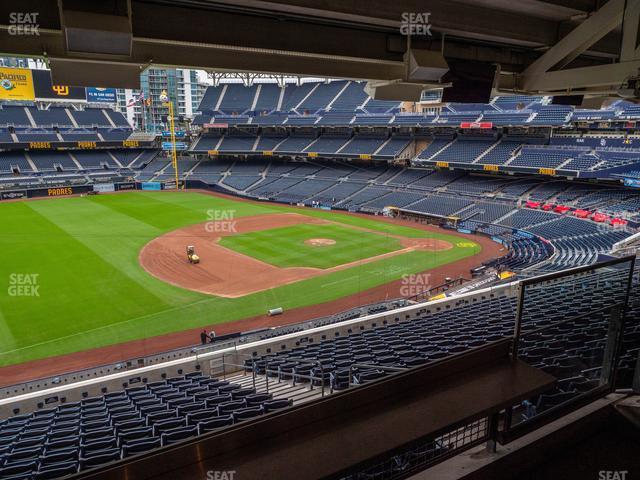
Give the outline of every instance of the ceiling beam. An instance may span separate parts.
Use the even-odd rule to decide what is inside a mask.
[[[556,66],[565,66],[576,58],[592,45],[622,22],[625,0],[611,0],[574,29],[534,62],[523,72],[522,79],[524,89],[532,88],[532,80]]]
[[[640,20],[640,0],[627,0],[627,5],[624,14],[622,26],[622,38],[620,56],[620,61],[628,61],[638,57],[638,31]]]
[[[640,68],[640,60],[632,60],[632,61],[580,68],[574,68],[549,72],[544,73],[533,78],[529,78],[529,82],[524,84],[525,91],[519,86],[519,91],[536,92],[556,92],[569,93],[579,89],[593,87],[604,87],[609,86],[618,88],[630,77],[637,75]],[[506,80],[503,85],[507,84]]]

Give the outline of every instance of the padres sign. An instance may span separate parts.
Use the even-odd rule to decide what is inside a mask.
[[[47,191],[47,195],[50,196],[61,196],[72,195],[73,191],[72,187],[61,187],[59,188],[49,188]]]

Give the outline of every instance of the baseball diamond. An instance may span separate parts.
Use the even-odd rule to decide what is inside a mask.
[[[144,352],[152,350],[153,337],[205,326],[224,324],[262,315],[275,306],[291,311],[305,307],[336,302],[332,310],[338,312],[344,299],[378,288],[374,299],[397,298],[397,283],[403,275],[428,271],[466,259],[477,265],[499,254],[499,245],[453,235],[374,217],[366,217],[313,209],[294,208],[189,192],[131,192],[116,194],[0,204],[5,231],[0,240],[2,251],[13,251],[0,265],[0,276],[8,279],[10,271],[38,272],[39,298],[2,296],[0,305],[4,318],[0,364],[4,366],[147,338]],[[336,241],[334,245],[322,247],[322,252],[305,241],[317,238]],[[186,260],[184,249],[193,245],[201,263],[193,265]],[[59,276],[72,274],[65,294],[57,288]],[[117,298],[118,308],[106,308]]]

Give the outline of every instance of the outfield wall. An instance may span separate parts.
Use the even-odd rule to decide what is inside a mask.
[[[98,186],[113,185],[113,191],[126,191],[135,190],[139,188],[135,182],[122,182],[118,183],[99,183],[84,185],[67,185],[51,187],[32,188],[0,191],[0,200],[16,200],[34,198],[45,198],[43,197],[55,198],[86,194],[95,191],[100,192],[103,187],[94,188],[94,186]]]

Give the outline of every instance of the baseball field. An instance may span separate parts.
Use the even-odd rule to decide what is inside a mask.
[[[304,209],[252,202],[191,192],[134,192],[117,194],[15,202],[0,204],[0,284],[0,367],[206,326],[210,326],[264,314],[270,308],[281,307],[286,310],[322,304],[401,279],[408,274],[423,272],[479,254],[481,245],[469,239],[366,217],[313,209]],[[185,255],[186,245],[194,245],[202,263],[190,266]]]

